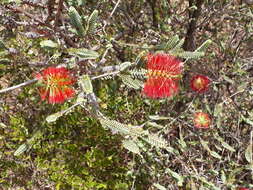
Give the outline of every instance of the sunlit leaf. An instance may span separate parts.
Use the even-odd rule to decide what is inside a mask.
[[[123,147],[130,151],[131,152],[135,153],[136,154],[140,154],[140,151],[138,145],[132,140],[124,140],[123,143]]]
[[[218,153],[214,151],[210,151],[210,154],[214,157],[218,159],[222,159],[222,158]]]
[[[173,177],[177,180],[177,182],[178,186],[182,186],[184,181],[184,178],[180,175],[177,173],[173,171],[168,168],[167,167],[166,172],[167,172]]]
[[[60,112],[56,112],[58,113],[55,113],[51,115],[47,116],[46,120],[48,123],[55,122],[58,118],[62,116],[62,113]]]
[[[14,152],[14,156],[18,156],[24,153],[29,147],[25,142],[24,144],[20,145],[16,151]]]
[[[90,77],[87,75],[83,75],[78,82],[79,85],[86,94],[90,94],[93,93],[93,88]]]
[[[246,160],[250,163],[252,163],[252,155],[253,157],[252,152],[252,144],[250,143],[247,147],[245,151],[245,156]]]
[[[154,120],[166,120],[171,118],[167,117],[156,115],[151,115],[150,114],[149,119]]]
[[[159,129],[163,128],[163,126],[156,123],[157,122],[152,122],[150,121],[146,123],[148,124],[147,125],[152,127],[159,128]]]
[[[157,188],[159,190],[165,190],[167,189],[163,186],[159,184],[155,183],[152,185]]]
[[[40,42],[40,46],[43,48],[57,48],[58,46],[59,45],[51,40],[45,40]]]
[[[75,55],[81,58],[83,59],[81,60],[96,59],[99,57],[99,54],[95,51],[84,48],[69,48],[68,51],[69,54]]]

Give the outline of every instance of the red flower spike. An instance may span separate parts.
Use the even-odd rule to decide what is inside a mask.
[[[144,85],[143,94],[144,94],[148,97],[153,98],[164,98],[173,96],[178,93],[178,80],[180,79],[183,67],[183,63],[177,59],[173,56],[165,54],[158,54],[154,55],[150,54],[148,56],[148,62],[147,64],[148,72],[147,74],[148,78]]]
[[[241,187],[239,188],[237,189],[239,190],[251,190],[248,188]]]
[[[211,123],[211,119],[210,119],[208,114],[201,112],[196,112],[194,116],[194,124],[196,128],[207,128],[209,127]]]
[[[203,75],[197,75],[193,76],[190,82],[191,89],[194,91],[199,92],[197,93],[202,93],[208,90],[208,87],[210,83],[210,79],[207,77]]]
[[[48,103],[53,104],[58,103],[62,103],[67,99],[73,97],[75,93],[74,89],[71,86],[75,81],[70,75],[67,69],[64,67],[57,68],[53,67],[49,67],[49,68],[43,70],[41,74],[40,73],[35,76],[38,80],[41,87],[39,89],[40,95],[42,100],[48,100]]]

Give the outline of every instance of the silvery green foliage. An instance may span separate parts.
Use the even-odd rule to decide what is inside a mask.
[[[206,54],[203,52],[196,52],[185,51],[178,53],[177,56],[182,58],[189,59],[197,59],[204,56]]]
[[[90,77],[88,75],[85,75],[81,76],[78,82],[79,85],[84,93],[89,94],[93,93],[93,88]]]
[[[178,35],[175,35],[166,42],[160,44],[155,47],[155,50],[168,50],[166,51],[170,50],[175,47],[178,43],[179,39]]]
[[[167,147],[167,143],[164,138],[159,137],[157,134],[152,134],[148,133],[147,136],[141,138],[145,141],[151,145],[158,148],[165,148]]]
[[[85,30],[85,34],[90,34],[94,33],[96,28],[98,17],[98,10],[94,10],[90,16],[89,17],[87,21],[86,29]]]
[[[123,74],[119,75],[119,76],[124,84],[128,87],[131,88],[138,90],[139,89],[143,86],[143,82],[138,79],[134,79],[130,76],[132,75],[126,75]]]
[[[83,36],[85,34],[85,30],[83,26],[81,17],[75,8],[71,6],[68,11],[71,23],[75,28],[78,34],[78,35]]]
[[[172,37],[166,42],[163,42],[160,44],[154,47],[154,50],[158,51],[162,51],[167,52],[170,54],[187,60],[192,59],[197,59],[204,56],[205,54],[204,52],[209,46],[212,42],[211,40],[207,40],[198,48],[193,52],[188,51],[184,51],[182,47],[184,43],[185,40],[183,39],[180,40],[178,36],[179,35],[176,35]]]
[[[140,148],[139,147],[134,140],[123,140],[122,144],[124,148],[130,151],[131,152],[136,153],[134,154],[139,154],[140,156]]]
[[[160,137],[156,134],[152,133],[150,133],[146,130],[143,129],[142,126],[136,126],[123,124],[116,121],[105,118],[101,118],[99,119],[101,124],[105,129],[109,129],[114,133],[118,133],[124,136],[129,136],[136,141],[138,140],[136,139],[142,140],[151,145],[157,148],[162,148],[167,149],[167,143],[164,138]],[[136,142],[133,146],[137,145]],[[138,151],[136,149],[136,148],[134,150]]]
[[[38,139],[42,137],[43,134],[41,130],[37,130],[30,139],[27,140],[26,143],[24,143],[18,147],[18,149],[14,152],[14,156],[18,156],[22,154],[26,151],[30,149],[38,140]]]
[[[84,60],[88,60],[97,59],[100,55],[95,51],[84,48],[70,48],[67,50],[70,55],[74,55],[79,57],[80,59]]]
[[[145,69],[131,69],[129,72],[133,78],[143,79],[146,78],[147,70]]]

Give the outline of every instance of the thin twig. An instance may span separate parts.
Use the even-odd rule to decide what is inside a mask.
[[[110,15],[109,17],[110,19],[116,10],[121,0],[118,0],[118,1],[115,6]]]
[[[106,32],[105,31],[105,27],[106,27],[109,21],[109,20],[113,15],[119,5],[119,4],[121,0],[118,0],[118,1],[114,7],[111,13],[110,14],[110,15],[106,20],[104,25],[102,29],[104,32],[105,34]]]
[[[0,93],[4,93],[15,89],[20,88],[27,85],[31,84],[37,81],[39,79],[31,79],[33,80],[29,80],[25,82],[11,87],[0,90]]]

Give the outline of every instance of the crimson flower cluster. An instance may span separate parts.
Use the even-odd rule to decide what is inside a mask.
[[[171,55],[165,54],[159,53],[161,54],[148,54],[147,59],[147,80],[144,85],[143,91],[142,93],[148,97],[153,99],[162,98],[172,97],[178,93],[179,89],[179,81],[181,77],[183,69],[183,63],[175,57]],[[75,82],[74,78],[70,74],[68,70],[64,67],[54,68],[56,67],[49,67],[36,75],[39,85],[39,89],[40,95],[42,100],[46,100],[52,104],[58,103],[62,103],[66,100],[74,96],[75,92],[72,86]],[[194,75],[190,82],[190,86],[192,90],[198,93],[202,93],[208,90],[210,82],[209,78],[203,75]],[[197,112],[194,116],[194,123],[196,128],[208,128],[211,122],[208,114],[201,112]]]
[[[64,67],[57,68],[53,67],[50,67],[46,69],[36,75],[36,79],[38,79],[39,89],[40,95],[42,100],[47,100],[49,104],[63,103],[65,100],[70,98],[74,96],[75,92],[71,85],[73,85],[75,81],[66,68]]]
[[[153,99],[162,98],[172,97],[178,93],[179,89],[179,81],[181,77],[183,68],[183,63],[175,57],[171,55],[159,53],[160,54],[148,54],[147,59],[147,79],[144,85],[143,91],[142,93],[146,96]],[[194,75],[190,81],[190,86],[192,90],[198,93],[203,93],[207,91],[211,81],[207,76],[201,75]],[[194,116],[194,124],[196,128],[207,128],[211,125],[211,120],[208,114],[201,112],[197,112]]]
[[[211,123],[211,119],[210,119],[208,114],[206,113],[200,112],[196,112],[194,116],[194,124],[196,128],[207,128],[209,127]]]
[[[178,82],[181,77],[181,75],[183,67],[183,63],[177,59],[173,56],[165,54],[158,54],[154,55],[150,54],[148,56],[147,68],[148,68],[147,78],[148,77],[146,82],[144,85],[143,92],[146,96],[154,99],[159,98],[164,98],[173,96],[178,93]]]
[[[208,89],[208,87],[210,83],[210,79],[207,77],[203,75],[197,75],[193,76],[190,82],[191,89],[196,92],[199,93],[203,93],[207,91]]]

